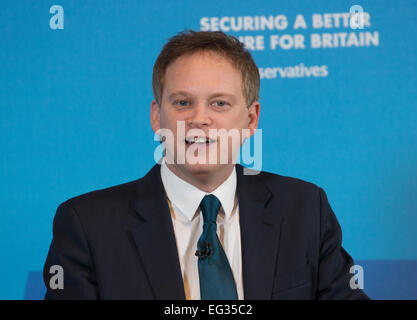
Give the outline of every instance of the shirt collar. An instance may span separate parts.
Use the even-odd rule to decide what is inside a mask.
[[[212,193],[207,193],[201,190],[180,178],[171,171],[166,165],[164,161],[162,161],[161,168],[161,178],[167,195],[170,201],[177,206],[186,218],[190,221],[192,220],[204,196],[209,194],[213,194],[219,199],[225,214],[225,219],[228,220],[233,210],[235,202],[236,186],[237,181],[236,174],[236,169],[234,169],[228,178],[217,188]]]

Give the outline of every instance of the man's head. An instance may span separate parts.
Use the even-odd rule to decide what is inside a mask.
[[[166,159],[171,170],[184,179],[196,185],[196,180],[225,180],[233,168],[241,145],[245,139],[254,133],[258,123],[260,106],[258,101],[259,91],[259,75],[258,70],[249,53],[237,39],[220,32],[195,32],[191,31],[174,36],[164,47],[155,64],[153,78],[153,86],[155,97],[151,105],[151,122],[153,130],[166,140]]]
[[[242,87],[244,96],[248,107],[254,102],[259,100],[260,80],[259,71],[249,51],[245,49],[243,44],[236,38],[219,31],[215,32],[205,32],[190,31],[186,32],[182,32],[172,38],[165,44],[156,61],[153,70],[152,87],[155,100],[160,104],[164,87],[166,70],[175,60],[181,56],[203,51],[211,51],[226,58],[241,74],[242,78]]]

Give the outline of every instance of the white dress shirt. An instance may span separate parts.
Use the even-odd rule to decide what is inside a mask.
[[[178,177],[169,169],[163,161],[161,165],[161,176],[168,200],[173,224],[186,297],[187,300],[200,300],[200,291],[198,267],[198,258],[195,254],[197,247],[197,243],[201,235],[203,228],[203,219],[199,205],[205,195],[209,194],[213,194],[220,200],[221,206],[217,219],[217,234],[227,256],[234,278],[238,295],[238,299],[243,300],[243,287],[241,255],[241,244],[239,218],[239,212],[237,200],[236,189],[237,178],[235,168],[225,182],[220,185],[217,189],[210,193],[206,193]]]

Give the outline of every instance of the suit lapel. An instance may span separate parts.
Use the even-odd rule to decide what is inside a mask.
[[[185,299],[183,282],[173,226],[160,175],[160,165],[155,165],[147,175],[138,182],[138,192],[135,203],[135,214],[129,224],[131,233],[153,290],[155,299]],[[236,164],[237,174],[237,190],[239,205],[244,293],[245,299],[271,299],[274,275],[279,247],[282,216],[278,209],[279,205],[269,205],[276,197],[268,188],[260,176],[243,175],[243,167]]]
[[[239,204],[240,227],[241,231],[242,261],[244,292],[245,299],[270,299],[272,294],[274,274],[276,268],[276,264],[279,246],[282,217],[277,205],[273,206],[268,204],[272,202],[274,195],[268,188],[260,176],[254,175],[243,175],[243,167],[237,164],[237,189]]]
[[[177,250],[174,230],[160,175],[160,165],[155,165],[147,175],[139,181],[138,188],[138,195],[135,204],[136,215],[131,222],[131,233],[139,253],[142,262],[154,293],[155,299],[185,299],[185,296],[181,271]]]

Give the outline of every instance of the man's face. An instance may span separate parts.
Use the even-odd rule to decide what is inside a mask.
[[[218,172],[235,163],[242,141],[243,130],[249,132],[245,137],[252,135],[258,124],[260,103],[255,102],[248,108],[243,94],[241,73],[226,59],[220,55],[212,52],[198,52],[193,54],[179,57],[166,70],[164,86],[160,105],[153,101],[151,107],[151,120],[153,130],[158,133],[159,129],[170,130],[173,134],[173,141],[166,143],[166,160],[172,162],[173,169],[178,170],[184,175],[195,175]],[[223,133],[227,132],[231,137],[223,139],[212,134],[215,130],[223,129]],[[185,153],[185,161],[181,161],[179,153]],[[234,138],[236,143],[231,143]]]

